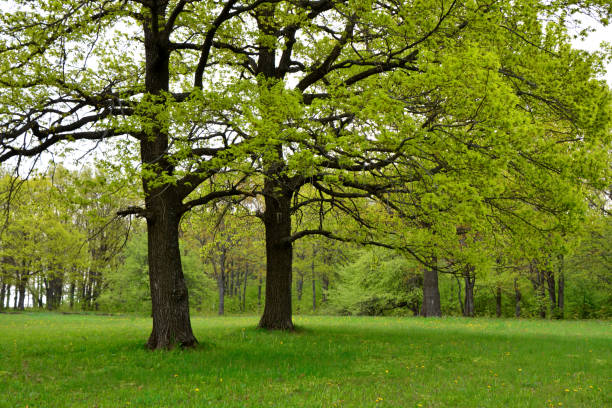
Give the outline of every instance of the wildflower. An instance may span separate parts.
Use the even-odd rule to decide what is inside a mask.
[[[199,392],[200,391],[199,388],[195,388],[195,392]]]
[[[385,369],[385,373],[389,373],[389,372],[388,368],[386,371]]]
[[[174,376],[175,378],[179,376],[178,374],[174,374]]]

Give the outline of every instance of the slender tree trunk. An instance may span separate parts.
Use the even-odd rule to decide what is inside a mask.
[[[313,252],[311,260],[311,265],[312,283],[311,281],[312,289],[312,306],[313,312],[316,312],[316,308],[317,304],[316,299],[316,283],[315,262],[315,258],[317,251],[313,244]]]
[[[22,273],[20,277],[19,283],[18,285],[19,299],[17,309],[20,310],[25,310],[26,288],[27,283],[28,279],[28,274],[26,273]]]
[[[465,312],[463,301],[462,298],[462,286],[458,274],[454,274],[457,284],[457,296],[460,308],[460,311],[463,316]]]
[[[496,297],[495,295],[496,301],[496,315],[498,318],[502,316],[502,290],[500,286],[497,286],[496,291]]]
[[[300,302],[302,298],[304,278],[302,273],[298,273],[298,278],[296,284],[296,288],[297,298],[298,302]]]
[[[562,270],[559,272],[558,289],[557,303],[558,311],[558,317],[561,319],[565,318],[564,317],[564,287],[565,283],[564,274]]]
[[[557,313],[556,285],[555,278],[553,270],[549,269],[543,273],[546,281],[548,290],[550,306],[550,317],[556,317]]]
[[[75,288],[75,284],[73,279],[70,284],[69,291],[69,306],[70,310],[73,310],[74,306]]]
[[[219,269],[217,269],[217,264],[213,261],[212,265],[217,282],[218,294],[218,315],[220,316],[224,315],[225,294],[226,290],[226,271],[225,266],[226,248],[222,248],[219,258]]]
[[[465,287],[465,305],[464,316],[469,317],[474,317],[474,292],[475,280],[474,267],[470,266],[466,268],[466,274],[464,275]]]
[[[225,280],[223,274],[221,274],[217,279],[218,293],[219,297],[218,308],[218,315],[220,316],[224,315],[225,292]]]
[[[262,294],[263,276],[261,269],[259,272],[258,281],[258,311],[260,310],[262,301]]]
[[[2,283],[0,290],[0,310],[3,310],[4,308],[5,303],[5,298],[7,285],[6,283]]]
[[[518,279],[515,278],[514,282],[515,296],[515,317],[518,317],[517,318],[521,316],[521,301],[522,297],[518,284]]]
[[[265,180],[264,186],[265,202],[265,210],[263,217],[265,227],[266,245],[266,293],[264,311],[259,324],[261,328],[270,329],[293,330],[291,293],[292,285],[292,243],[288,241],[291,235],[291,218],[290,209],[292,193],[285,190],[282,182],[270,177]],[[278,172],[274,171],[270,176]]]
[[[248,267],[248,263],[245,264],[244,276],[242,292],[242,311],[246,313],[246,295],[248,280],[249,271]]]
[[[19,293],[18,286],[15,286],[14,295],[13,309],[16,310],[18,309],[18,295]]]
[[[440,296],[438,284],[438,272],[436,267],[431,268],[425,268],[423,275],[423,293],[422,316],[427,317],[441,317],[441,309]],[[437,264],[437,259],[433,256],[432,261],[433,266]]]
[[[321,303],[326,303],[327,301],[327,292],[329,288],[329,277],[325,274],[324,273],[321,277]]]

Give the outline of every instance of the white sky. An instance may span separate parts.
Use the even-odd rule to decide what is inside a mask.
[[[602,42],[606,42],[612,45],[612,23],[606,27],[603,26],[593,19],[585,15],[583,19],[584,26],[589,26],[593,27],[597,30],[590,34],[585,41],[574,41],[573,44],[574,48],[582,49],[593,52],[602,49]],[[612,87],[612,61],[609,60],[607,64],[607,73],[605,77],[608,85]]]

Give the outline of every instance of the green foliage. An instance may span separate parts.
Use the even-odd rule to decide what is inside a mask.
[[[421,276],[422,272],[416,263],[385,249],[364,249],[352,253],[347,257],[355,260],[338,270],[339,279],[329,294],[331,305],[337,312],[362,315],[377,315],[397,312],[407,314],[409,309],[417,312],[422,298],[421,286],[422,280]]]
[[[99,299],[100,308],[107,311],[118,312],[131,312],[150,313],[151,305],[148,270],[148,255],[146,234],[140,233],[133,236],[128,242],[121,256],[122,261],[116,269],[109,271],[105,278],[105,287]],[[182,253],[183,270],[188,287],[191,307],[198,311],[209,311],[213,304],[215,284],[206,274],[197,254],[183,248]]]

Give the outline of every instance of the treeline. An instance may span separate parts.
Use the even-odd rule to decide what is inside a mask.
[[[424,264],[404,251],[311,237],[294,245],[292,292],[294,312],[371,315],[443,315],[562,318],[612,318],[612,221],[593,207],[580,228],[571,233],[551,232],[521,237],[519,242],[508,236],[495,234],[470,238],[478,253],[469,253],[466,228],[457,228],[458,250],[436,258],[436,264]],[[114,179],[100,169],[76,172],[58,168],[54,172],[22,180],[6,176],[2,180],[5,217],[1,240],[0,309],[33,309],[151,313],[146,229],[143,220],[118,217],[116,213],[133,201],[134,187]],[[265,235],[256,210],[257,202],[239,206],[221,202],[209,210],[193,211],[183,219],[180,230],[182,263],[193,312],[206,314],[261,313],[265,297]],[[343,229],[350,221],[339,219],[337,229]],[[427,301],[434,306],[427,310]],[[428,278],[430,287],[424,290]]]

